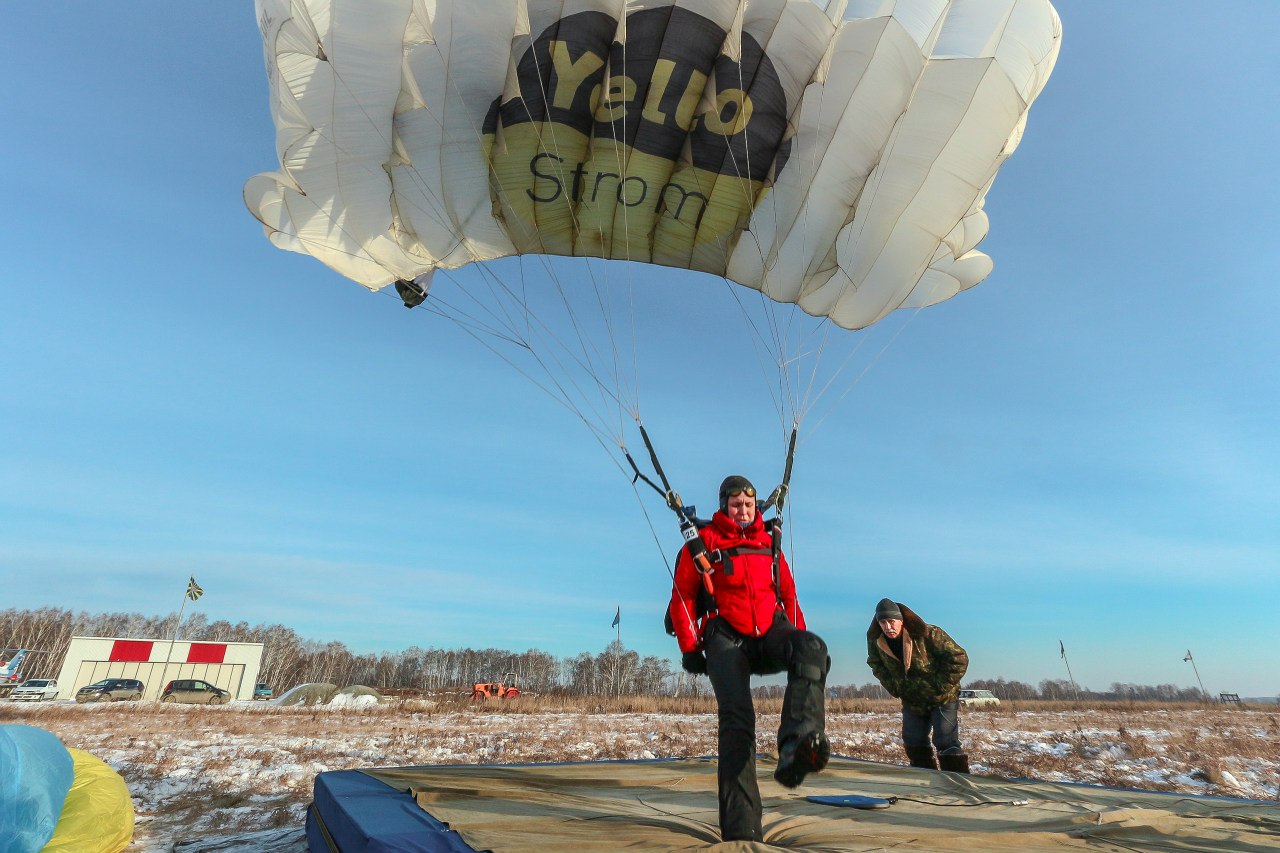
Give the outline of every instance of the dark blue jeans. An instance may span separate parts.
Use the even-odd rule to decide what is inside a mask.
[[[958,721],[959,702],[957,701],[933,709],[926,717],[903,705],[902,713],[902,737],[904,746],[910,748],[922,748],[928,746],[932,729],[932,741],[938,754],[963,754],[963,748],[959,738]]]

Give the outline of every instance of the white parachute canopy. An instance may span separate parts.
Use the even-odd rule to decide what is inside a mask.
[[[245,201],[277,247],[308,254],[371,289],[480,261],[523,253],[624,259],[711,272],[849,329],[867,327],[897,308],[930,306],[982,281],[993,265],[976,247],[989,230],[983,202],[999,168],[1021,139],[1028,109],[1047,81],[1059,51],[1061,24],[1048,0],[856,0],[826,9],[804,0],[258,0],[281,168],[246,182]]]

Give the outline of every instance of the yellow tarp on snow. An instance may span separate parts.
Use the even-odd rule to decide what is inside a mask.
[[[715,759],[498,766],[449,766],[364,770],[397,790],[410,790],[421,807],[456,831],[472,848],[500,853],[615,853],[620,850],[679,851],[714,849],[725,851],[939,851],[1034,853],[1038,851],[1223,851],[1253,853],[1280,851],[1280,805],[1052,783],[938,773],[850,759],[833,759],[829,767],[793,791],[772,782],[772,761],[764,757],[757,763],[764,806],[765,843],[718,843]],[[886,809],[864,810],[818,804],[805,797],[844,795],[899,799]]]

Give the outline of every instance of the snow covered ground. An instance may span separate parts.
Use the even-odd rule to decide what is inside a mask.
[[[102,705],[0,703],[0,722],[36,725],[54,732],[67,744],[97,755],[123,774],[133,797],[138,822],[130,853],[241,851],[296,853],[305,849],[301,831],[314,777],[323,771],[363,767],[461,763],[502,763],[694,756],[715,754],[715,716],[709,713],[605,712],[562,709],[541,701],[512,706],[407,701],[382,705],[358,700],[310,708],[241,703],[215,707],[129,703]],[[975,773],[1280,801],[1280,711],[1221,707],[1161,709],[1100,706],[1083,710],[1001,709],[965,712],[960,728]],[[828,732],[836,754],[905,764],[898,741],[899,716],[890,709],[852,712],[834,703],[828,714]],[[760,752],[775,750],[776,710],[760,714]]]

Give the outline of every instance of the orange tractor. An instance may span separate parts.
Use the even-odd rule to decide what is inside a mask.
[[[479,682],[474,683],[472,692],[470,697],[472,701],[487,701],[494,698],[501,699],[514,699],[520,696],[521,692],[515,684],[515,672],[509,672],[502,681]]]

